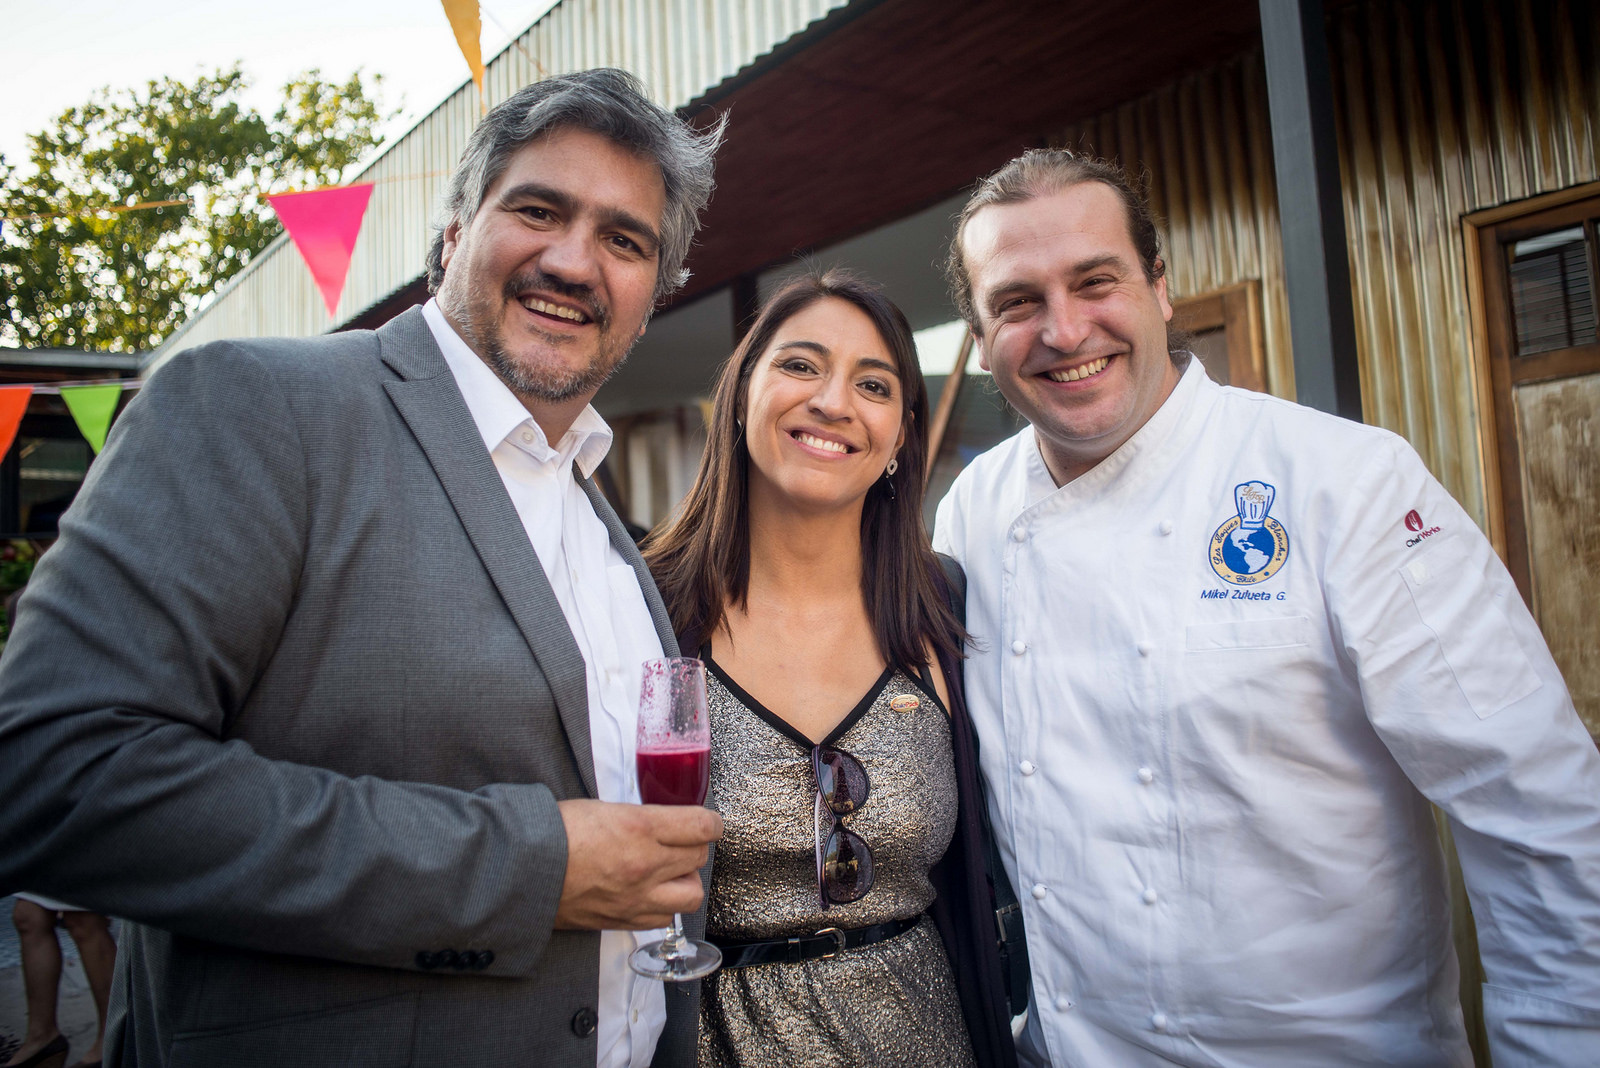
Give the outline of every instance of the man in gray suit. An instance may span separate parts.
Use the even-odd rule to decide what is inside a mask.
[[[589,479],[611,438],[589,401],[641,333],[653,305],[679,285],[721,130],[697,135],[619,71],[595,71],[549,79],[519,92],[480,124],[447,191],[448,220],[428,257],[434,300],[379,329],[310,339],[219,343],[175,356],[123,415],[29,588],[0,676],[0,890],[25,886],[131,920],[117,967],[107,1061],[119,1065],[550,1065],[613,1068],[692,1063],[697,992],[632,977],[624,962],[635,935],[701,905],[701,869],[721,821],[705,809],[640,806],[631,770],[639,661],[677,650],[663,607],[632,543]]]

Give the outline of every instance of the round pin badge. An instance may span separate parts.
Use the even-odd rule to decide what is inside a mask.
[[[889,702],[889,707],[895,712],[908,712],[917,709],[920,704],[919,698],[911,694],[904,693],[892,697]]]

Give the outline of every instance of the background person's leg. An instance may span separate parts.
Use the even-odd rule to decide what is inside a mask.
[[[32,902],[18,898],[14,906],[12,920],[18,934],[27,1011],[27,1028],[23,1043],[7,1064],[21,1065],[60,1036],[56,1016],[56,1002],[62,966],[62,956],[55,932],[56,914]]]
[[[98,1064],[100,1060],[116,947],[110,932],[109,920],[102,915],[81,911],[62,912],[61,921],[76,944],[98,1013],[98,1027],[93,1045],[80,1056],[80,1063]]]

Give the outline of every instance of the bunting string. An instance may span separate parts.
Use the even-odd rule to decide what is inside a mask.
[[[140,389],[145,381],[137,379],[104,379],[79,381],[44,383],[22,383],[0,382],[0,391],[11,389],[30,389],[35,394],[59,395],[63,388],[70,389],[87,386],[102,386],[119,385],[124,391]]]
[[[129,205],[108,205],[88,207],[81,209],[50,212],[0,216],[0,222],[13,222],[36,221],[53,218],[78,217],[106,214],[118,214],[177,206],[194,206],[189,198],[141,202]],[[420,180],[452,174],[448,169],[413,174],[389,176],[371,179],[361,184],[380,184],[390,182]],[[327,189],[346,188],[342,185],[328,185],[294,192],[313,192]],[[258,196],[264,199],[277,194],[258,190]]]
[[[6,216],[0,217],[0,221],[9,222],[34,221],[64,217],[79,217],[91,215],[116,214],[190,204],[188,199],[174,199],[142,202],[130,205],[110,205],[87,208],[74,211],[60,211]]]

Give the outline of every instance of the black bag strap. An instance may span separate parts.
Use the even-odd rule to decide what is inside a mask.
[[[1021,908],[1000,856],[992,826],[981,774],[978,774],[979,797],[977,807],[985,844],[984,862],[992,891],[996,932],[1006,983],[1008,1000],[1013,1016],[1019,1015],[1029,1007],[1031,970]],[[966,577],[959,563],[945,554],[937,554],[945,582],[947,600],[957,619],[965,621]],[[949,663],[941,652],[940,660],[954,701],[959,701],[965,713],[964,688],[961,662]],[[973,730],[974,756],[979,743]]]

